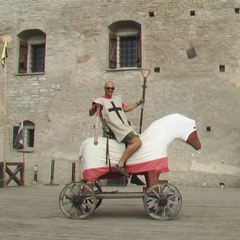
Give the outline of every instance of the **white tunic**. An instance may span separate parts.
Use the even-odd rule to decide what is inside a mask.
[[[118,142],[120,142],[125,138],[127,134],[133,131],[136,135],[137,134],[133,128],[129,125],[127,118],[122,107],[123,104],[121,98],[117,96],[113,96],[112,98],[106,98],[102,97],[95,100],[94,103],[98,103],[104,106],[101,112],[101,120],[104,121],[114,134]]]

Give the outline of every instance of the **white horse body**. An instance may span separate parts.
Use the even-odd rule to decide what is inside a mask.
[[[196,130],[196,126],[195,121],[179,114],[171,114],[155,121],[150,125],[146,131],[139,135],[142,141],[142,145],[139,150],[132,155],[127,161],[126,170],[129,174],[136,173],[140,173],[154,170],[158,173],[169,172],[168,165],[167,149],[171,142],[176,139],[186,142],[191,133]],[[88,138],[82,143],[79,154],[83,162],[82,167],[84,180],[95,178],[97,179],[109,173],[109,164],[106,160],[106,150],[107,138],[99,137],[98,141],[99,141],[98,145],[94,145],[94,138]],[[109,158],[112,167],[117,164],[125,148],[125,144],[109,139]]]

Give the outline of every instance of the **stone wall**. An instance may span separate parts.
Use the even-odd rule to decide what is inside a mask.
[[[12,148],[12,127],[25,118],[35,123],[35,143],[34,152],[25,154],[24,159],[26,163],[26,184],[32,184],[34,167],[38,165],[39,183],[49,183],[51,160],[56,159],[55,182],[62,183],[71,181],[71,162],[78,162],[78,153],[81,142],[88,137],[93,135],[94,118],[87,116],[91,101],[102,94],[105,81],[112,80],[116,83],[116,93],[122,96],[125,103],[131,103],[141,98],[143,78],[140,70],[118,71],[108,71],[108,26],[117,21],[124,20],[132,20],[142,25],[142,50],[143,56],[142,67],[152,71],[147,80],[146,99],[143,123],[143,131],[155,120],[165,115],[176,112],[186,115],[196,120],[203,148],[199,154],[189,146],[181,142],[174,142],[169,149],[169,163],[171,172],[162,177],[179,184],[217,186],[223,181],[228,186],[238,186],[240,178],[239,143],[240,116],[239,112],[240,92],[239,71],[240,57],[238,53],[240,49],[239,12],[240,0],[217,0],[205,1],[173,0],[131,1],[57,0],[48,1],[44,0],[2,0],[0,35],[10,34],[12,39],[8,46],[7,75],[7,161],[23,161],[23,155]],[[44,75],[33,75],[21,76],[17,75],[18,47],[17,35],[25,29],[39,29],[46,33],[46,70]],[[139,129],[140,108],[128,114],[133,126]],[[4,71],[0,69],[0,92],[3,96]],[[188,59],[187,50],[195,50],[196,57]],[[219,65],[225,65],[225,72],[219,72]],[[3,109],[3,97],[0,100],[1,114]],[[0,143],[2,143],[3,127],[0,131]],[[160,72],[153,71],[160,66]],[[206,130],[207,126],[211,126],[211,131]],[[0,156],[2,162],[4,156]]]

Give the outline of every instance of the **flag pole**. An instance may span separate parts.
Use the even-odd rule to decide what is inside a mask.
[[[4,99],[3,116],[3,162],[4,160],[3,168],[3,172],[4,188],[6,188],[6,160],[7,156],[6,151],[6,138],[7,130],[6,125],[7,107],[7,62],[5,57],[4,68]]]
[[[24,187],[25,185],[25,149],[23,149],[23,171],[22,175],[23,173],[22,177],[24,182],[23,183]]]
[[[7,62],[6,60],[8,56],[7,51],[7,45],[11,40],[11,36],[7,34],[8,35],[5,35],[1,36],[1,42],[4,43],[3,51],[1,57],[1,63],[4,68],[4,84],[3,109],[3,173],[4,189],[6,186],[6,170],[7,160],[6,162],[7,156],[7,151],[6,147],[7,135]]]
[[[25,149],[24,138],[25,137],[23,137],[23,181],[24,181],[23,185],[25,186]],[[24,120],[22,122],[22,127],[23,129],[22,128],[23,134],[23,136],[24,136]]]

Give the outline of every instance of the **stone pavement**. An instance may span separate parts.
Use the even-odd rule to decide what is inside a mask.
[[[153,220],[145,211],[142,199],[104,199],[101,205],[94,213],[84,220],[75,220],[67,218],[61,211],[58,204],[58,197],[64,185],[56,186],[32,185],[23,187],[14,187],[0,188],[0,239],[8,240],[23,239],[27,240],[50,239],[64,239],[68,240],[75,239],[122,239],[181,240],[201,240],[206,239],[215,240],[231,240],[240,239],[240,189],[236,188],[198,188],[182,186],[177,186],[183,198],[183,204],[181,210],[174,219],[166,221]],[[118,190],[138,192],[142,191],[142,187],[135,186],[131,185],[127,187],[104,187],[103,190],[107,191]]]

